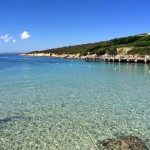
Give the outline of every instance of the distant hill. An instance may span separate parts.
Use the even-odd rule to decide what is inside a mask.
[[[65,54],[76,54],[80,53],[81,56],[84,56],[88,54],[88,53],[93,54],[102,55],[107,54],[111,55],[124,54],[131,54],[146,55],[150,55],[150,34],[144,33],[145,34],[140,34],[132,36],[125,37],[112,39],[113,40],[99,42],[93,43],[84,44],[72,46],[68,46],[59,48],[50,49],[39,51],[33,51],[28,53],[28,54],[37,53],[46,53]]]

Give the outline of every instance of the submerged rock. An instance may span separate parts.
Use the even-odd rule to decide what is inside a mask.
[[[0,125],[2,123],[6,123],[17,120],[31,120],[31,117],[26,117],[19,115],[21,116],[14,116],[8,117],[1,119],[0,120]]]
[[[99,150],[148,150],[148,149],[145,144],[142,140],[135,136],[122,136],[124,137],[120,137],[111,139],[106,139],[102,141],[98,141],[97,144]]]

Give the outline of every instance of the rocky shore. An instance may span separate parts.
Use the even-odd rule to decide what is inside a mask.
[[[121,54],[115,55],[110,55],[104,54],[106,55],[101,55],[91,54],[93,55],[88,54],[84,56],[79,54],[63,54],[47,53],[23,53],[25,54],[21,54],[21,56],[30,56],[47,57],[54,58],[71,59],[80,59],[85,60],[89,62],[94,62],[92,61],[96,62],[100,61],[109,62],[121,62],[138,63],[150,63],[150,57],[149,55],[145,55],[145,57],[142,57],[138,55],[119,55]]]
[[[47,53],[24,53],[26,54],[21,54],[21,56],[32,56],[45,57],[58,58],[73,59],[84,59],[88,56],[82,56],[79,54],[61,54]],[[90,57],[92,57],[91,55]]]

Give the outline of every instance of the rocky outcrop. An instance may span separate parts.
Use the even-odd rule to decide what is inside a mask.
[[[98,141],[97,144],[99,150],[148,150],[148,149],[145,144],[142,140],[135,136],[122,136],[124,137],[120,137],[112,139],[106,139],[102,141]]]
[[[127,55],[128,51],[132,50],[134,48],[132,47],[120,47],[122,48],[117,48],[117,53],[120,55]]]
[[[26,54],[21,54],[21,56],[39,56],[40,58],[40,56],[44,57],[59,58],[74,59],[84,59],[87,57],[85,56],[80,56],[80,54],[61,54],[47,53],[24,53]]]
[[[26,54],[21,54],[21,56],[41,56],[50,57],[52,55],[49,53],[24,53]]]

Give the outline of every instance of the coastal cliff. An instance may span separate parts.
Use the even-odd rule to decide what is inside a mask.
[[[82,56],[79,54],[62,54],[48,53],[27,53],[25,54],[20,54],[23,56],[31,56],[46,57],[59,58],[74,59],[84,59],[88,56]]]
[[[132,36],[125,37],[112,39],[113,40],[99,42],[93,43],[84,44],[72,46],[68,46],[59,48],[56,48],[44,50],[38,50],[23,54],[21,55],[26,56],[44,56],[56,58],[67,58],[80,59],[84,59],[87,57],[92,57],[96,55],[136,55],[142,57],[143,57],[146,55],[150,55],[150,34],[146,33],[148,34],[140,34]]]

